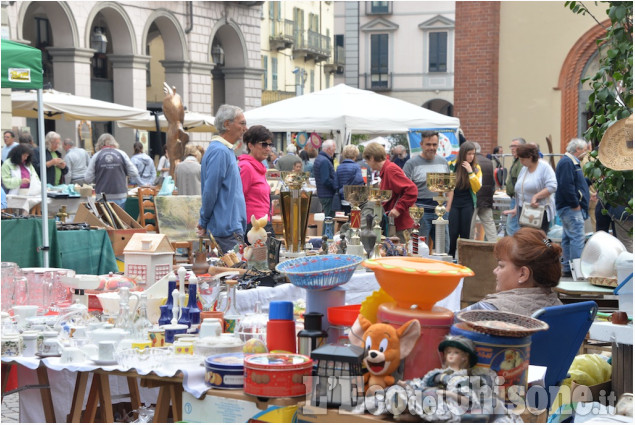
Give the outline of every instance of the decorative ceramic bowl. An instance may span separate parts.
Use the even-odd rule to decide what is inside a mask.
[[[285,273],[293,285],[306,289],[324,290],[339,286],[349,281],[358,264],[363,260],[360,256],[341,254],[332,254],[307,257],[302,257],[284,261],[276,266],[276,270],[280,273]]]
[[[414,304],[421,310],[431,310],[435,303],[451,294],[463,277],[473,276],[474,272],[470,269],[461,265],[451,263],[433,259],[412,257],[385,257],[382,258],[364,261],[363,265],[375,272],[376,278],[382,289],[395,299],[398,307],[408,309]]]

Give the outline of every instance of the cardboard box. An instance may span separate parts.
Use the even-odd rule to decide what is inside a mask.
[[[608,396],[612,390],[612,381],[610,380],[605,382],[591,386],[587,386],[579,384],[574,381],[571,384],[571,396],[572,402],[589,402],[596,401],[602,404],[606,404]]]
[[[90,225],[106,229],[112,245],[115,255],[119,256],[123,255],[123,250],[134,233],[146,233],[146,229],[141,226],[137,221],[130,216],[119,206],[112,202],[108,202],[114,212],[121,220],[124,223],[130,227],[129,229],[115,229],[103,222],[90,211],[86,203],[80,204],[74,218],[75,223],[87,222]]]

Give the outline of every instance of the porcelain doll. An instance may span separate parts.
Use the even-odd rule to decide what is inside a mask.
[[[410,397],[410,404],[411,412],[427,422],[458,422],[468,420],[463,414],[477,415],[504,421],[516,421],[518,417],[507,412],[503,400],[495,393],[496,373],[488,368],[476,367],[477,357],[473,342],[467,338],[460,336],[448,335],[439,345],[438,350],[443,354],[443,367],[431,370],[422,377],[398,383],[406,389]],[[434,400],[434,408],[430,408],[430,400]]]
[[[267,240],[268,236],[265,227],[268,221],[267,216],[257,219],[252,214],[251,219],[252,227],[246,235],[250,245],[244,248],[244,257],[247,261],[249,269],[254,268],[258,270],[268,270],[267,255]]]

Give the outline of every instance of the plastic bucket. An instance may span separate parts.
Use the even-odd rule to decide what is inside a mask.
[[[404,379],[420,378],[430,370],[441,367],[441,357],[438,351],[438,345],[449,332],[454,318],[452,311],[441,307],[435,307],[428,311],[397,308],[395,302],[381,304],[377,312],[378,322],[391,324],[396,328],[413,319],[417,319],[421,326],[421,335],[412,351],[405,359],[404,372]]]
[[[520,394],[525,394],[527,389],[527,381],[530,356],[531,335],[523,338],[496,336],[473,331],[466,323],[457,323],[451,327],[450,334],[463,336],[473,341],[477,352],[478,360],[477,366],[491,369],[505,380],[499,385],[505,389],[505,400],[509,401],[509,387],[516,386],[522,387],[524,392],[515,391]]]

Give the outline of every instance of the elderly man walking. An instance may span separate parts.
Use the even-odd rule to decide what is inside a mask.
[[[301,165],[302,161],[301,159],[296,153],[297,149],[295,145],[289,144],[286,148],[286,155],[279,157],[276,164],[276,168],[282,171],[293,171],[296,164],[300,163]]]
[[[213,137],[201,161],[201,182],[202,202],[197,230],[198,237],[203,237],[207,232],[211,233],[222,250],[226,252],[234,248],[237,242],[242,242],[247,227],[246,208],[239,168],[233,149],[233,145],[242,138],[247,129],[247,124],[242,109],[232,105],[221,105],[216,113],[215,125],[219,132],[218,136]]]
[[[75,142],[69,138],[66,138],[63,143],[63,147],[66,152],[65,160],[69,168],[69,171],[66,176],[67,183],[77,184],[81,185],[85,183],[85,177],[86,171],[90,162],[90,155],[84,148],[75,147]]]
[[[557,188],[555,199],[557,212],[562,222],[562,276],[571,278],[571,270],[569,261],[580,258],[585,243],[584,221],[588,217],[589,197],[589,188],[582,171],[580,164],[580,159],[586,152],[587,144],[585,140],[574,138],[567,144],[565,156],[558,163],[556,169]]]
[[[334,217],[334,212],[332,206],[333,197],[337,192],[335,177],[335,171],[333,163],[334,154],[336,149],[335,140],[329,139],[322,144],[322,149],[318,155],[314,162],[313,171],[315,179],[318,197],[323,208],[323,211],[327,217]]]

